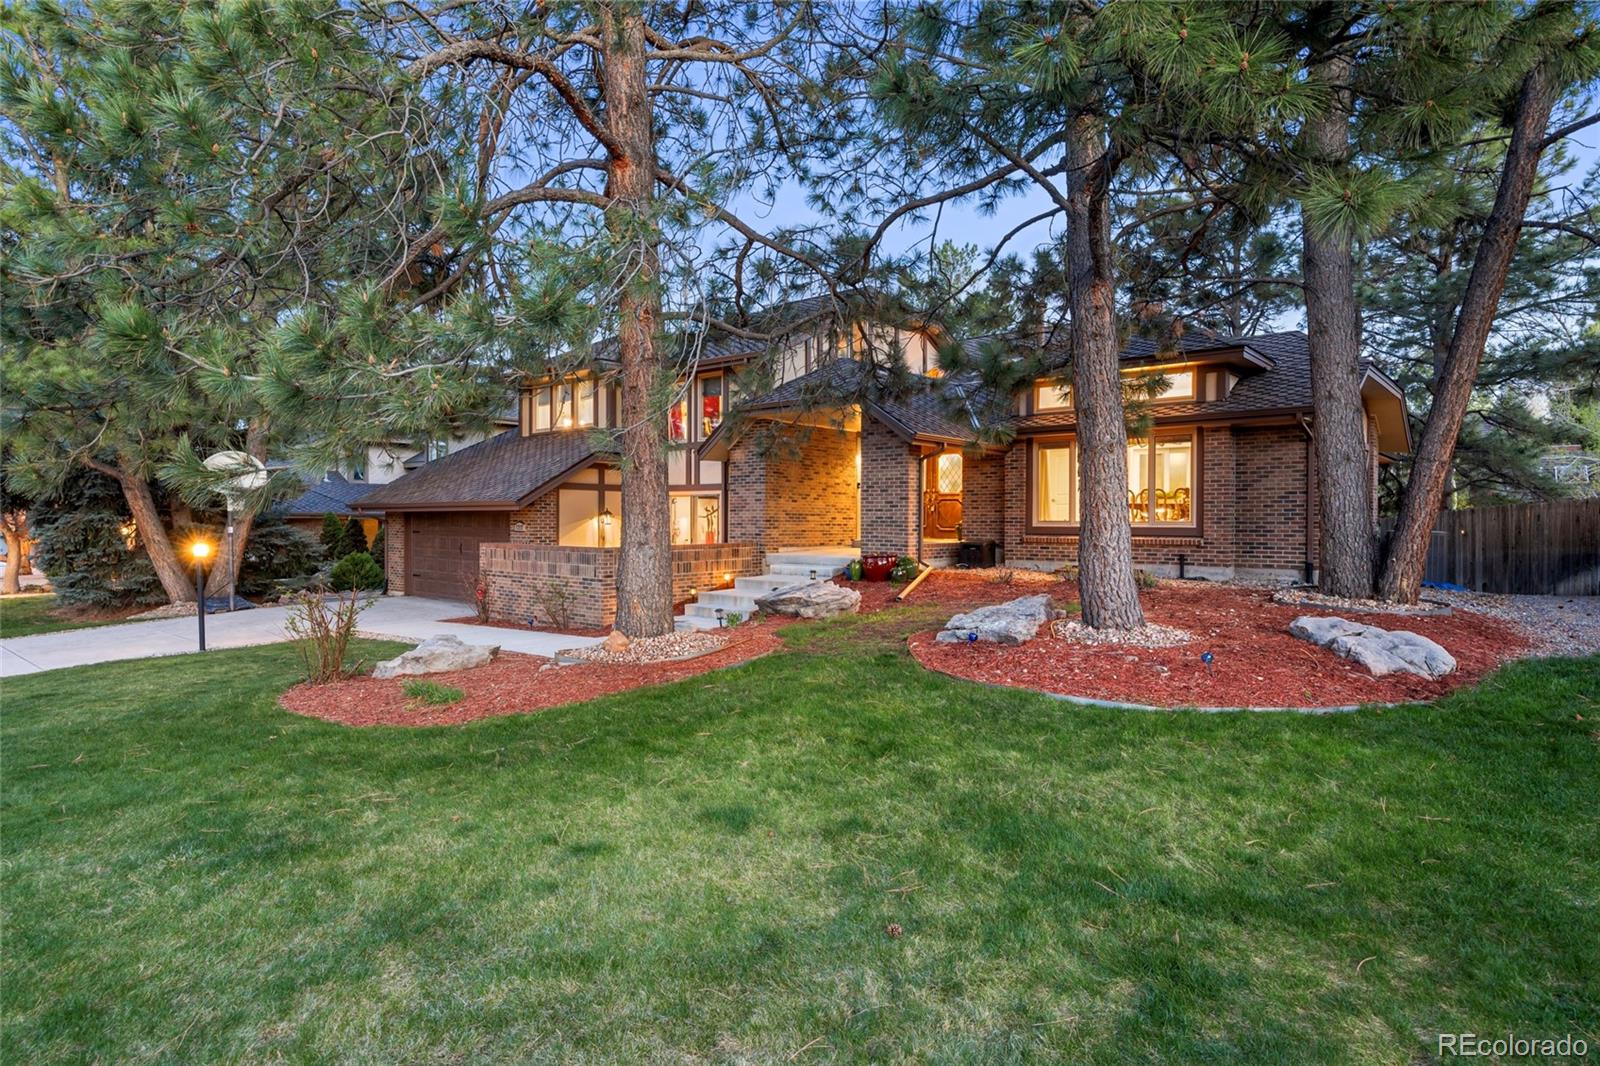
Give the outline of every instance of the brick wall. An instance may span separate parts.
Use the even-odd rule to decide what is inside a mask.
[[[552,489],[525,508],[512,512],[510,519],[510,538],[512,543],[555,546],[558,542],[558,490]]]
[[[558,615],[564,603],[569,627],[602,628],[611,625],[616,613],[616,576],[618,549],[527,545],[518,543],[480,545],[480,569],[487,583],[489,616],[493,620],[558,626]],[[708,589],[724,584],[724,575],[735,577],[762,572],[765,560],[751,543],[680,546],[672,548],[672,578],[674,602],[684,601],[690,588]]]
[[[386,515],[385,552],[383,563],[387,580],[387,593],[394,595],[404,595],[406,591],[405,556],[408,527],[406,514],[392,512]]]
[[[857,435],[831,427],[772,427],[745,435],[731,450],[727,473],[729,490],[728,539],[758,544],[764,552],[786,547],[850,545],[857,539],[859,500],[857,489]]]
[[[1003,541],[1005,534],[1006,457],[1002,455],[985,457],[969,454],[964,457],[963,486],[963,512],[962,535],[968,541]]]
[[[1308,435],[1298,426],[1243,428],[1234,429],[1237,477],[1237,566],[1242,572],[1261,571],[1303,574],[1307,550],[1306,531],[1315,503],[1307,497]]]
[[[919,456],[908,444],[887,427],[871,419],[863,419],[861,437],[861,550],[865,553],[893,553],[899,555],[917,555],[920,505]]]

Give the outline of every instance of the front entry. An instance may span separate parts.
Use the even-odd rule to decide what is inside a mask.
[[[924,471],[923,512],[923,535],[931,539],[952,540],[959,539],[963,515],[963,458],[960,452],[945,452],[928,458]]]

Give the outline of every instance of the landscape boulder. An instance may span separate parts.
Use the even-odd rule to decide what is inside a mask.
[[[1051,617],[1049,596],[1042,594],[1019,598],[1005,603],[983,607],[952,617],[935,639],[943,643],[967,643],[974,640],[1009,645],[1017,645],[1033,638],[1040,627]]]
[[[1403,671],[1434,680],[1455,671],[1457,664],[1453,657],[1438,643],[1413,632],[1388,630],[1338,617],[1302,616],[1290,624],[1291,635],[1327,648],[1366,667],[1374,676],[1381,677],[1397,671]]]
[[[613,629],[604,640],[603,646],[609,653],[619,654],[627,650],[631,642],[627,636],[618,630]]]
[[[377,663],[372,677],[380,679],[462,670],[486,664],[499,652],[499,646],[469,645],[453,635],[442,635],[429,638],[414,648],[393,659]]]
[[[757,597],[755,603],[759,609],[771,613],[789,615],[804,619],[819,619],[856,611],[862,596],[854,589],[819,580],[782,587]]]

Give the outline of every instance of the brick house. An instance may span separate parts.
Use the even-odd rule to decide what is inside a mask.
[[[936,325],[844,322],[819,300],[785,306],[798,325],[773,346],[720,337],[701,346],[669,414],[675,600],[690,601],[685,621],[706,623],[715,607],[746,610],[759,591],[869,552],[908,555],[937,566],[954,564],[964,543],[986,545],[1011,566],[1054,566],[1076,560],[1078,515],[1075,419],[1062,347],[1003,341],[1043,373],[1014,395],[1000,395],[967,376],[941,377],[935,351],[947,339]],[[386,513],[389,591],[460,599],[481,578],[496,618],[600,626],[614,614],[615,555],[622,521],[619,468],[607,434],[619,410],[615,387],[603,359],[593,373],[523,388],[517,428],[428,464],[362,498],[359,508]],[[1315,572],[1318,541],[1308,348],[1303,333],[1288,332],[1238,338],[1191,335],[1173,352],[1136,338],[1122,352],[1125,377],[1154,376],[1143,436],[1129,443],[1129,504],[1136,564],[1163,575],[1297,579]],[[1369,367],[1364,372],[1374,502],[1379,465],[1410,447],[1401,394],[1386,377]]]

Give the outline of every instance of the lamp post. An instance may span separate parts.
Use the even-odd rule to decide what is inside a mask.
[[[197,608],[198,636],[198,650],[202,652],[206,650],[205,629],[206,604],[205,599],[205,575],[204,564],[211,552],[211,545],[203,540],[197,540],[190,547],[194,568]]]

